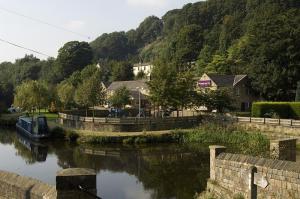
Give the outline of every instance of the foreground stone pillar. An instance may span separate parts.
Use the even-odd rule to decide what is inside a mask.
[[[275,140],[271,141],[270,146],[270,152],[271,158],[281,160],[292,161],[296,161],[296,145],[297,139],[282,139],[280,140]]]
[[[216,168],[216,157],[220,154],[226,151],[226,147],[222,146],[212,145],[213,146],[209,146],[210,150],[210,178],[211,180],[215,180],[216,178],[216,171],[214,170],[216,170],[215,166]]]
[[[93,170],[80,168],[69,168],[71,169],[66,169],[58,172],[56,177],[56,181],[57,199],[94,199],[96,198],[90,194],[96,195],[97,194],[96,183],[96,174]]]

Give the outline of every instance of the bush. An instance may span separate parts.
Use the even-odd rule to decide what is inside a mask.
[[[59,127],[54,127],[50,132],[52,137],[55,138],[65,138],[65,130],[63,128]]]
[[[67,131],[66,134],[67,141],[68,140],[72,142],[78,141],[76,140],[79,138],[79,134],[74,131]]]
[[[293,119],[299,119],[300,117],[300,102],[257,102],[252,104],[252,117],[267,117],[274,118]]]
[[[251,112],[237,112],[234,114],[238,117],[250,117],[251,116]]]

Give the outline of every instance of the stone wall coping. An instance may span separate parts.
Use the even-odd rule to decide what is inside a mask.
[[[96,175],[95,171],[91,169],[81,168],[68,168],[70,169],[65,169],[57,172],[57,176],[80,176],[84,175],[82,176],[87,176],[92,175],[90,176]]]
[[[55,194],[56,190],[55,191],[55,186],[52,186],[35,179],[29,177],[21,176],[17,174],[5,171],[0,171],[0,183],[3,184],[3,183],[8,185],[12,187],[16,187],[20,190],[25,191],[30,191],[28,192],[32,195],[48,198],[49,198]]]
[[[274,142],[280,142],[293,141],[297,141],[297,138],[286,138],[282,139],[278,139],[269,141],[273,143]]]
[[[224,160],[236,162],[243,164],[247,164],[255,166],[271,168],[270,169],[282,170],[291,172],[300,173],[300,164],[295,162],[286,161],[280,160],[275,160],[264,158],[255,157],[247,155],[238,154],[224,153],[219,154],[216,159],[219,160]]]
[[[210,149],[214,149],[219,148],[226,149],[226,147],[225,146],[215,145],[210,145],[209,147]]]

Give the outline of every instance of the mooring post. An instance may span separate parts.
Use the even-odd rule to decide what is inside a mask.
[[[253,166],[252,165],[249,169],[249,174],[248,172],[249,177],[248,181],[249,185],[248,183],[249,188],[248,193],[248,199],[257,199],[257,186],[254,182],[254,177],[256,172],[257,174],[257,168]]]
[[[212,145],[213,146],[209,146],[210,150],[210,178],[211,180],[215,180],[216,178],[216,169],[215,171],[216,163],[216,157],[220,154],[226,151],[226,147],[222,146]]]
[[[68,169],[62,170],[57,173],[56,179],[56,183],[57,199],[94,199],[97,197],[95,197],[97,193],[96,184],[96,174],[93,170],[89,169],[77,168],[72,168]]]

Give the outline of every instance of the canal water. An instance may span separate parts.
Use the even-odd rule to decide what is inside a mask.
[[[55,180],[56,172],[62,169],[75,167],[90,168],[96,171],[97,175],[97,187],[98,195],[104,199],[189,199],[193,198],[195,194],[203,191],[206,186],[206,181],[209,176],[209,151],[207,146],[171,144],[164,144],[137,146],[115,145],[96,146],[71,144],[66,142],[58,142],[36,143],[18,135],[13,131],[0,129],[0,170],[10,171],[18,174],[35,178],[47,183],[55,185]]]

